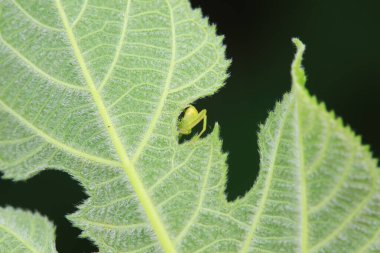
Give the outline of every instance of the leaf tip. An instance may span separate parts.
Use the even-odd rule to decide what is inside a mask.
[[[213,132],[212,133],[214,137],[215,138],[219,138],[220,134],[220,127],[219,123],[216,122],[214,126]]]
[[[292,81],[292,85],[294,86],[298,85],[299,86],[305,86],[306,81],[306,77],[305,72],[302,66],[302,62],[303,56],[305,50],[305,46],[302,42],[302,41],[297,38],[293,38],[292,41],[294,45],[295,45],[297,50],[292,64],[291,71]]]

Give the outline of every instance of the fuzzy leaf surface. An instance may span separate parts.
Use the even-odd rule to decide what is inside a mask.
[[[59,169],[67,172],[82,184],[89,197],[69,219],[104,252],[304,252],[379,252],[379,221],[380,205],[378,191],[379,184],[377,166],[369,151],[351,131],[308,94],[304,86],[305,78],[301,65],[303,45],[296,40],[298,51],[292,69],[293,82],[292,89],[276,107],[260,130],[259,139],[261,159],[260,174],[254,187],[242,198],[230,203],[226,201],[224,193],[226,180],[226,155],[222,153],[218,125],[207,137],[195,142],[178,143],[177,118],[183,109],[198,98],[213,94],[223,85],[229,61],[225,60],[222,40],[198,10],[192,10],[187,0],[127,0],[115,1],[75,0],[35,1],[7,0],[1,2],[0,35],[0,168],[6,178],[17,180],[26,179],[47,168]]]
[[[0,252],[24,253],[56,253],[55,244],[55,229],[51,222],[39,214],[7,207],[5,208],[0,208]]]

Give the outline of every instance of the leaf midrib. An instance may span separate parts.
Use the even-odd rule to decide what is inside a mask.
[[[126,174],[134,190],[157,237],[161,244],[162,249],[166,252],[176,252],[175,248],[163,223],[162,222],[158,213],[154,206],[152,201],[139,177],[134,165],[130,160],[107,111],[106,107],[100,94],[97,89],[87,66],[81,52],[75,36],[70,25],[63,6],[60,0],[56,0],[56,6],[72,49],[75,57],[80,67],[81,71],[101,117],[117,153],[122,163],[122,167]]]
[[[300,98],[303,94],[297,93],[300,88],[300,83],[294,83],[293,87],[296,98],[295,97],[296,123],[296,135],[298,150],[299,157],[298,158],[298,164],[299,168],[295,170],[298,178],[299,201],[300,206],[299,207],[300,217],[299,228],[299,232],[301,236],[300,241],[300,249],[302,253],[308,252],[309,248],[309,233],[308,229],[309,225],[308,214],[308,205],[307,190],[306,173],[304,155],[304,148],[302,128],[301,121],[301,114],[299,102]],[[293,77],[293,81],[297,82],[297,78]]]
[[[304,152],[304,147],[301,118],[300,103],[300,99],[305,95],[303,92],[303,87],[306,81],[303,70],[302,65],[302,60],[305,49],[305,46],[301,42],[296,39],[292,39],[297,48],[296,55],[291,67],[292,87],[292,93],[294,94],[295,98],[294,104],[295,108],[295,118],[296,124],[295,128],[296,132],[296,139],[298,151],[298,167],[296,170],[297,180],[297,184],[299,195],[299,218],[300,220],[299,225],[300,243],[299,247],[300,252],[305,253],[309,251],[309,226],[308,207],[307,184],[306,179],[307,175],[305,167]]]

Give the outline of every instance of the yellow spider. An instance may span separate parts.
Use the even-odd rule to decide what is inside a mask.
[[[194,140],[198,140],[201,135],[205,132],[207,125],[207,110],[205,109],[199,112],[197,110],[194,106],[190,105],[185,111],[183,117],[178,124],[178,130],[181,136],[182,135],[187,135],[191,134],[192,129],[203,120],[203,127],[201,131],[198,135],[194,137]]]

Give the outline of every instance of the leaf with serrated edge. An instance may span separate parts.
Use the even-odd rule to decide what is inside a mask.
[[[9,253],[56,253],[54,239],[55,241],[55,229],[51,223],[44,217],[38,214],[11,208],[10,206],[5,208],[0,208],[0,252]]]
[[[2,11],[0,22],[0,119],[0,168],[6,178],[17,180],[26,179],[47,168],[56,168],[67,172],[82,184],[89,197],[69,219],[104,252],[332,252],[378,252],[380,248],[379,234],[380,226],[377,164],[368,150],[355,135],[311,96],[304,87],[306,79],[301,63],[304,46],[299,40],[294,40],[298,49],[292,68],[293,85],[291,90],[276,107],[260,130],[259,141],[261,160],[260,173],[254,187],[244,197],[233,202],[227,202],[224,193],[226,181],[226,155],[222,153],[218,125],[207,138],[178,145],[177,118],[181,111],[196,99],[215,93],[223,84],[229,62],[225,59],[222,39],[202,16],[199,10],[192,10],[187,0],[164,0],[84,1],[58,0],[46,2],[10,0],[0,3]]]

